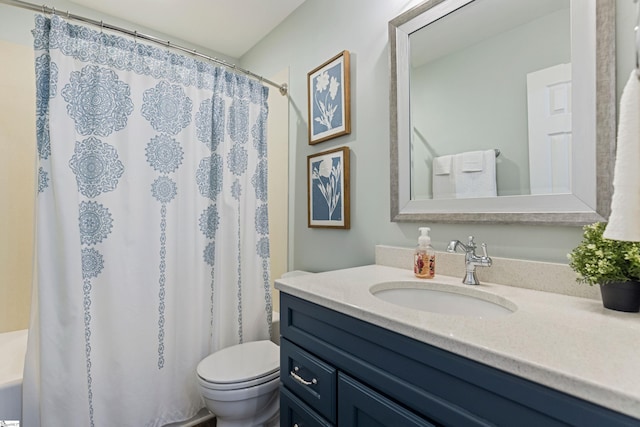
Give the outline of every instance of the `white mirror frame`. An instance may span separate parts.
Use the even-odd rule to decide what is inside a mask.
[[[411,123],[409,87],[409,36],[412,32],[474,0],[427,0],[389,22],[390,62],[390,146],[391,168],[391,221],[398,222],[488,223],[548,224],[559,225],[581,225],[607,220],[611,201],[616,131],[615,42],[615,0],[571,0],[572,79],[573,141],[588,142],[593,149],[585,150],[572,150],[573,173],[571,194],[510,196],[471,199],[429,200],[410,200],[410,161]]]

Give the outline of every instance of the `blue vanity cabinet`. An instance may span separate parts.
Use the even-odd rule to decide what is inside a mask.
[[[280,345],[281,353],[280,371],[282,384],[310,408],[332,424],[336,422],[337,412],[336,396],[337,378],[337,371],[334,367],[294,344],[282,336]],[[307,406],[298,405],[303,409]]]
[[[281,387],[280,392],[280,404],[281,408],[280,413],[280,425],[294,427],[294,426],[303,427],[330,427],[333,425],[323,418],[287,389],[285,387]]]
[[[338,425],[342,426],[365,427],[380,427],[391,426],[414,427],[434,427],[435,425],[427,421],[347,375],[340,373],[338,383],[339,408]]]
[[[639,420],[474,361],[285,293],[281,291],[281,425],[298,426],[480,426],[639,426]]]

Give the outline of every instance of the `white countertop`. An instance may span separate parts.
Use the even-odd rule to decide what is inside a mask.
[[[417,279],[410,270],[378,265],[360,267],[276,280],[275,287],[281,291],[438,347],[629,415],[640,419],[640,314],[617,312],[603,308],[601,301],[490,283],[474,286],[462,285],[459,278],[440,275],[431,280]],[[403,307],[386,302],[372,295],[369,290],[373,285],[393,281],[404,281],[440,283],[458,287],[461,293],[470,288],[474,291],[485,291],[511,301],[518,309],[512,314],[500,317],[484,318],[438,314]]]

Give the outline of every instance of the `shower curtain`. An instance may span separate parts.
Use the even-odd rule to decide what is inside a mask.
[[[267,195],[266,124],[268,90],[261,83],[198,60],[98,30],[71,24],[58,16],[37,16],[34,34],[37,104],[38,194],[36,218],[36,246],[37,270],[24,381],[23,423],[26,427],[53,426],[158,426],[192,417],[204,405],[198,392],[195,369],[199,361],[213,351],[242,342],[268,338],[271,321]]]

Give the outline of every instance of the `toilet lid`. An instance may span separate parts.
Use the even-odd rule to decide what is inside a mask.
[[[204,380],[211,383],[227,384],[245,382],[277,373],[279,369],[279,347],[271,341],[266,340],[245,343],[232,346],[213,353],[204,359],[198,364],[197,373]]]

